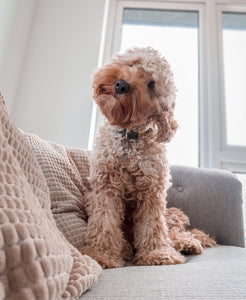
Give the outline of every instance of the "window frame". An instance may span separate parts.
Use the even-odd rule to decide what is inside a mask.
[[[235,172],[246,173],[246,146],[234,145],[229,145],[227,142],[227,135],[226,112],[225,84],[224,62],[223,43],[223,29],[222,16],[223,12],[238,13],[246,13],[246,0],[244,6],[242,4],[235,5],[234,1],[231,2],[226,5],[221,3],[217,4],[217,11],[218,25],[217,29],[218,33],[218,42],[219,44],[218,49],[219,53],[218,57],[219,65],[221,72],[219,72],[220,98],[221,112],[221,126],[222,130],[221,135],[221,145],[220,164],[220,168],[228,170]]]
[[[124,8],[142,8],[187,11],[195,11],[199,13],[199,44],[198,48],[199,66],[199,97],[198,102],[199,110],[198,114],[199,124],[199,166],[209,168],[218,168],[236,171],[240,169],[240,172],[246,172],[246,147],[242,146],[232,146],[226,144],[226,131],[224,81],[222,26],[222,12],[226,11],[235,12],[246,12],[246,0],[241,1],[229,0],[178,0],[168,1],[164,0],[160,1],[154,0],[106,0],[104,22],[99,63],[99,67],[111,59],[111,57],[119,51],[120,46],[122,18]],[[91,150],[96,130],[102,119],[101,115],[94,103],[89,142],[89,148]]]

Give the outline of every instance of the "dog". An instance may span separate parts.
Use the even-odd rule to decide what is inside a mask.
[[[95,73],[92,78],[93,82],[93,98],[100,109],[106,120],[99,130],[90,161],[90,177],[91,191],[88,197],[88,226],[86,236],[86,243],[81,252],[93,258],[104,268],[122,267],[127,260],[133,260],[136,265],[157,265],[180,264],[185,262],[186,258],[181,252],[192,254],[201,254],[203,247],[215,246],[215,241],[203,232],[196,229],[188,230],[189,219],[182,211],[176,208],[166,208],[167,189],[171,186],[169,168],[166,152],[166,145],[173,137],[178,127],[174,114],[176,90],[170,65],[164,57],[157,51],[149,47],[147,48],[135,48],[127,50],[124,54],[119,54]]]

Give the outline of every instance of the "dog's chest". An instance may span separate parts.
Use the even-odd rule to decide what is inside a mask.
[[[136,198],[136,194],[139,189],[139,185],[143,185],[143,181],[146,186],[153,183],[153,178],[160,183],[160,180],[165,174],[168,167],[166,158],[165,145],[156,143],[147,132],[142,138],[140,134],[137,139],[128,139],[122,136],[119,131],[111,126],[102,127],[95,146],[91,170],[92,177],[103,178],[102,183],[107,184],[122,192],[123,199],[127,201],[131,201]]]
[[[116,177],[120,177],[118,179],[122,184],[124,191],[124,198],[126,201],[135,199],[137,187],[136,186],[139,181],[139,179],[145,177],[147,182],[152,180],[153,173],[155,173],[155,176],[162,176],[162,175],[166,168],[166,163],[165,148],[159,146],[161,145],[156,145],[149,140],[145,139],[146,140],[136,139],[137,140],[118,139],[113,148],[109,150],[109,156],[114,160],[113,165],[112,173],[116,172]]]

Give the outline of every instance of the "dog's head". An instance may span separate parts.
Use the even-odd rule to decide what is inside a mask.
[[[155,50],[151,48],[134,48],[128,50],[123,54],[116,56],[112,61],[101,68],[93,75],[93,87],[94,91],[93,96],[102,113],[108,120],[111,125],[115,125],[121,128],[125,128],[129,129],[137,126],[141,126],[148,123],[152,123],[157,129],[157,141],[164,142],[170,141],[178,126],[173,117],[173,112],[175,104],[176,90],[173,78],[173,74],[167,61]]]

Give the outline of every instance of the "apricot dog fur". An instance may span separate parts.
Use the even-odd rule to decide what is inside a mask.
[[[136,265],[161,265],[185,263],[185,257],[180,252],[195,254],[200,254],[203,247],[213,246],[215,242],[206,234],[196,229],[191,231],[187,230],[189,223],[188,217],[180,210],[176,208],[166,209],[166,197],[167,191],[171,184],[165,144],[171,140],[178,127],[174,114],[176,91],[172,72],[168,63],[159,53],[151,48],[136,48],[126,51],[123,55],[118,55],[110,62],[97,71],[93,76],[94,98],[102,113],[106,118],[104,125],[100,127],[96,140],[91,158],[90,181],[92,189],[89,197],[88,218],[88,228],[86,238],[86,245],[81,251],[95,259],[104,268],[122,267],[126,260],[134,259]]]

